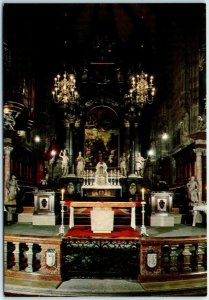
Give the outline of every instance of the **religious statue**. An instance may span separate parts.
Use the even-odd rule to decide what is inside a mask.
[[[125,153],[123,153],[123,154],[120,158],[120,171],[122,176],[127,176],[127,158]]]
[[[68,154],[67,149],[63,149],[65,150],[61,150],[59,156],[60,157],[62,158],[62,176],[67,176],[69,172],[69,158]]]
[[[80,177],[84,175],[85,161],[86,160],[82,157],[82,153],[80,152],[79,151],[78,156],[76,159],[77,165],[76,171],[77,169],[77,176]]]
[[[95,178],[95,182],[93,182],[97,185],[109,185],[108,176],[107,167],[106,163],[102,162],[98,162],[96,166]]]
[[[15,119],[19,114],[19,112],[17,112],[15,116],[13,116],[11,111],[10,111],[6,113],[4,113],[4,128],[7,129],[15,131],[13,130],[15,130],[14,127],[16,124]]]
[[[145,163],[147,159],[146,159],[142,157],[140,152],[137,152],[135,158],[135,171],[137,176],[139,176],[143,177],[144,167],[145,167]]]
[[[9,200],[16,200],[16,196],[18,192],[20,189],[17,182],[15,174],[14,176],[13,174],[10,180],[9,179],[7,183],[8,197]]]
[[[191,176],[191,177],[188,183],[187,184],[188,192],[188,196],[192,203],[198,203],[199,201],[198,184],[197,179],[196,181],[195,176]]]

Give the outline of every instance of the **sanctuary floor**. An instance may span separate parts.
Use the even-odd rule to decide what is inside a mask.
[[[190,225],[181,224],[177,224],[173,227],[154,227],[146,226],[146,231],[149,236],[154,237],[171,237],[188,236],[207,235],[207,228],[204,226],[199,225],[194,227]],[[59,235],[59,225],[51,226],[35,226],[31,224],[25,223],[17,223],[15,224],[11,224],[5,225],[4,229],[4,233],[7,234],[32,235],[37,236],[54,236]],[[135,228],[140,234],[141,230],[140,225]],[[65,225],[65,232],[69,229],[69,225]]]

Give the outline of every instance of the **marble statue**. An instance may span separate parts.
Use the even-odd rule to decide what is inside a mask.
[[[86,160],[82,157],[82,153],[80,152],[79,151],[78,156],[76,159],[77,165],[76,172],[77,170],[77,176],[80,177],[84,175],[85,161]]]
[[[9,179],[7,183],[8,197],[9,200],[15,200],[16,198],[16,196],[17,194],[20,189],[17,182],[15,174],[14,176],[13,174],[10,180]]]
[[[108,176],[107,167],[106,163],[102,162],[98,162],[96,166],[95,179],[95,184],[98,185],[108,185],[110,184],[108,180]]]
[[[145,167],[145,163],[147,159],[146,159],[142,157],[140,152],[137,152],[135,156],[135,171],[137,176],[139,176],[143,177],[144,167]]]
[[[60,157],[62,158],[62,167],[61,165],[62,171],[62,176],[67,176],[69,172],[69,159],[67,149],[63,149],[65,150],[61,150],[59,156]]]
[[[188,183],[187,184],[188,192],[188,196],[192,203],[194,203],[194,204],[199,202],[198,184],[198,183],[195,177],[196,176],[191,176],[191,177]]]
[[[125,153],[124,152],[120,159],[120,171],[122,176],[127,176],[127,158]]]

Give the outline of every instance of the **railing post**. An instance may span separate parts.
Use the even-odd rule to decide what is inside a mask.
[[[191,258],[192,252],[191,254],[190,248],[191,244],[184,244],[184,249],[182,255],[183,253],[184,258],[183,267],[183,271],[186,272],[190,272],[192,271],[191,264]]]
[[[198,243],[200,244],[197,244],[196,252],[197,260],[197,264],[195,268],[198,271],[204,271],[205,269],[203,265],[204,261],[203,262],[204,258],[204,244],[202,243]]]
[[[19,252],[20,254],[19,248],[19,244],[21,243],[17,242],[14,242],[15,248],[13,252],[15,261],[15,265],[11,268],[13,269],[11,270],[18,271],[20,270],[19,257]]]
[[[178,256],[177,249],[180,246],[178,245],[171,245],[170,248],[171,248],[170,257],[170,271],[171,273],[175,273],[178,272],[177,263]]]
[[[27,247],[28,245],[28,250],[25,252],[27,256],[27,264],[28,264],[25,270],[27,272],[33,272],[33,243],[26,243]]]
[[[6,241],[4,241],[4,269],[6,270],[8,267],[8,261],[7,263],[8,255],[8,242]]]

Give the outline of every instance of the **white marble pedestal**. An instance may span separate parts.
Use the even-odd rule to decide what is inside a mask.
[[[33,221],[33,207],[23,207],[23,212],[19,214],[18,215],[18,223],[32,223]]]
[[[156,215],[151,215],[150,224],[150,226],[161,227],[173,227],[174,225],[174,216],[172,215],[166,215],[154,214]]]
[[[55,215],[33,215],[33,225],[46,225],[50,226],[52,225],[56,225],[56,220]]]
[[[110,233],[113,231],[114,219],[114,212],[111,208],[107,207],[93,207],[93,209],[91,212],[91,230],[95,233]]]

